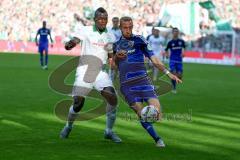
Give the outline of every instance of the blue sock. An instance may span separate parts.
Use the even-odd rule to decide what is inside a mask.
[[[176,88],[176,81],[175,80],[171,80],[173,87],[174,91]]]
[[[43,63],[43,54],[44,53],[40,52],[40,62],[41,66],[45,65]]]
[[[48,65],[48,53],[46,51],[45,56],[45,65]]]
[[[155,131],[151,123],[147,122],[140,121],[140,122],[143,127],[150,135],[155,141],[156,143],[160,138],[156,132]]]

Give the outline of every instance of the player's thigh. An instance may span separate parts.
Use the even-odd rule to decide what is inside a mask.
[[[112,86],[108,86],[108,87],[103,88],[103,90],[101,90],[101,94],[107,101],[110,105],[115,106],[117,105],[117,95],[115,90]]]
[[[138,94],[131,90],[131,86],[129,85],[123,85],[120,87],[120,91],[123,96],[125,100],[128,104],[130,106],[131,106],[135,103],[139,101],[138,100],[137,98],[139,97]]]
[[[93,83],[89,83],[85,81],[84,82],[84,77],[87,67],[88,66],[82,66],[78,67],[76,71],[75,80],[72,93],[73,96],[82,96],[84,97],[88,95],[93,88],[94,84]]]
[[[183,65],[184,64],[180,63],[178,65],[177,63],[176,70],[176,75],[180,78],[182,78],[183,69]]]
[[[162,115],[161,107],[160,102],[158,98],[149,98],[148,101],[148,105],[152,105],[153,106],[158,110],[159,114],[159,119],[161,119]]]
[[[107,100],[110,105],[117,105],[117,95],[115,90],[113,86],[113,84],[109,76],[106,72],[101,71],[98,75],[95,82],[92,84],[94,84],[94,88],[101,93],[102,96]]]
[[[113,85],[112,81],[109,76],[109,74],[105,73],[107,72],[99,71],[101,72],[97,75],[96,80],[93,84],[95,89],[99,91],[101,91],[106,87],[113,87]]]
[[[38,47],[38,51],[42,57],[43,54],[44,48],[42,45],[39,45]]]
[[[143,103],[139,102],[134,102],[136,103],[129,104],[131,109],[137,114],[140,119],[141,116],[141,111],[143,107]]]
[[[170,72],[174,74],[175,72],[176,74],[176,63],[172,61],[170,61],[169,64]]]
[[[44,49],[46,56],[48,53],[48,46],[45,46]]]

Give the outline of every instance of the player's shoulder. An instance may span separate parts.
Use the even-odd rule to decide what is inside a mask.
[[[141,43],[148,44],[148,41],[145,39],[147,38],[145,38],[141,35],[133,35],[134,40],[135,40]]]
[[[173,39],[172,39],[168,41],[168,45],[169,44],[173,43]]]
[[[149,35],[146,39],[148,41],[150,41],[154,39],[154,36],[153,35]]]
[[[178,37],[178,41],[181,42],[185,42],[183,39],[179,38]]]
[[[122,40],[122,35],[119,39],[114,42],[114,45],[118,45]]]

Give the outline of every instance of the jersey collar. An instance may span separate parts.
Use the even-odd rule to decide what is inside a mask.
[[[121,39],[128,40],[131,40],[134,36],[134,34],[132,34],[130,38],[131,39],[126,39],[123,35],[119,38]]]
[[[104,28],[106,29],[102,32],[101,32],[98,30],[97,29],[95,23],[93,26],[93,30],[94,32],[98,32],[100,34],[104,33],[103,32],[107,33],[107,28]]]

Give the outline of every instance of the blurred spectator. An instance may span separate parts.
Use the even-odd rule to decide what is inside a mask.
[[[191,1],[189,0],[121,0],[123,1],[115,0],[67,0],[69,1],[60,0],[56,1],[52,0],[2,0],[0,2],[0,18],[1,22],[0,29],[0,40],[23,41],[34,41],[35,31],[43,20],[47,20],[50,28],[54,37],[56,36],[60,36],[64,37],[69,34],[77,18],[83,25],[92,25],[92,16],[93,10],[100,6],[102,6],[106,8],[109,14],[109,20],[116,16],[120,17],[124,15],[130,15],[133,17],[135,26],[134,27],[135,33],[142,34],[143,30],[145,26],[151,26],[157,23],[159,14],[163,3],[171,4],[176,3],[183,3]],[[222,19],[231,20],[234,28],[240,28],[240,9],[239,0],[213,0],[213,2],[216,6],[217,12]],[[212,22],[203,20],[199,27],[206,28],[212,27]],[[206,1],[204,0],[191,0],[195,2]],[[77,17],[72,15],[77,15]]]

